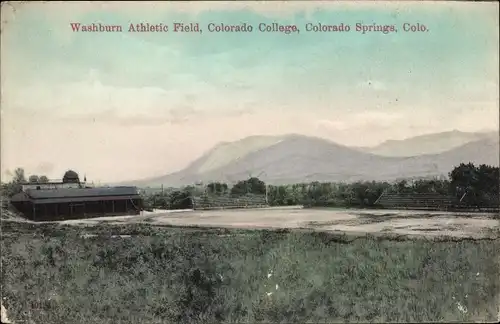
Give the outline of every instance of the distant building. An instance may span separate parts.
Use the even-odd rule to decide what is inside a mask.
[[[72,219],[79,218],[86,218],[119,215],[130,215],[139,214],[143,207],[142,199],[135,187],[112,187],[108,188],[68,188],[46,189],[34,189],[28,188],[17,194],[11,198],[11,202],[14,207],[28,218],[35,221]]]
[[[29,219],[37,221],[46,220],[57,220],[94,217],[118,215],[128,215],[139,214],[143,207],[143,201],[136,187],[116,187],[96,188],[88,186],[84,182],[80,182],[77,173],[69,169],[65,174],[61,182],[35,183],[28,183],[22,184],[22,191],[14,196],[10,199],[12,205]]]

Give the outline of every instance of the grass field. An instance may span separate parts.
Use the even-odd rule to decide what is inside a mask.
[[[497,319],[499,300],[499,240],[477,240],[459,239],[447,242],[422,239],[407,239],[391,240],[370,237],[352,238],[339,234],[292,230],[252,230],[163,227],[146,224],[111,225],[105,223],[90,227],[4,222],[2,226],[2,302],[14,323],[166,323],[176,323],[335,322],[400,322],[443,321],[450,322],[493,321]]]

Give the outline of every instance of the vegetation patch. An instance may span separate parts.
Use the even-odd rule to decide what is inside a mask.
[[[369,237],[353,238],[333,233],[286,230],[247,230],[159,227],[146,224],[120,225],[99,225],[95,227],[68,227],[55,224],[31,225],[12,222],[1,230],[12,235],[2,237],[2,284],[6,307],[13,322],[23,322],[30,318],[36,323],[153,323],[341,322],[495,321],[497,315],[499,280],[499,240],[461,240],[455,241],[403,240]],[[133,235],[124,239],[116,235]],[[82,234],[95,234],[83,239]]]

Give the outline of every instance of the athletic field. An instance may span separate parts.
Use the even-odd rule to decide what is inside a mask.
[[[166,211],[144,212],[140,216],[108,217],[79,220],[71,220],[58,222],[64,224],[98,224],[103,222],[113,224],[125,224],[144,223],[162,225],[185,226],[198,226],[232,228],[263,228],[272,229],[281,228],[308,229],[324,231],[344,232],[351,235],[362,235],[366,233],[385,236],[400,235],[431,236],[486,238],[497,237],[500,223],[498,219],[494,219],[492,214],[434,212],[424,211],[378,210],[314,209],[304,209],[299,207],[279,208],[196,211],[191,210],[179,211]]]

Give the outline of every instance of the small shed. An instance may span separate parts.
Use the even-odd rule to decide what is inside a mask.
[[[58,220],[84,218],[120,215],[130,215],[139,214],[143,207],[143,202],[136,187],[106,187],[102,188],[80,188],[36,189],[27,189],[22,192],[15,195],[11,198],[11,202],[14,207],[28,218],[35,221],[50,220]]]

